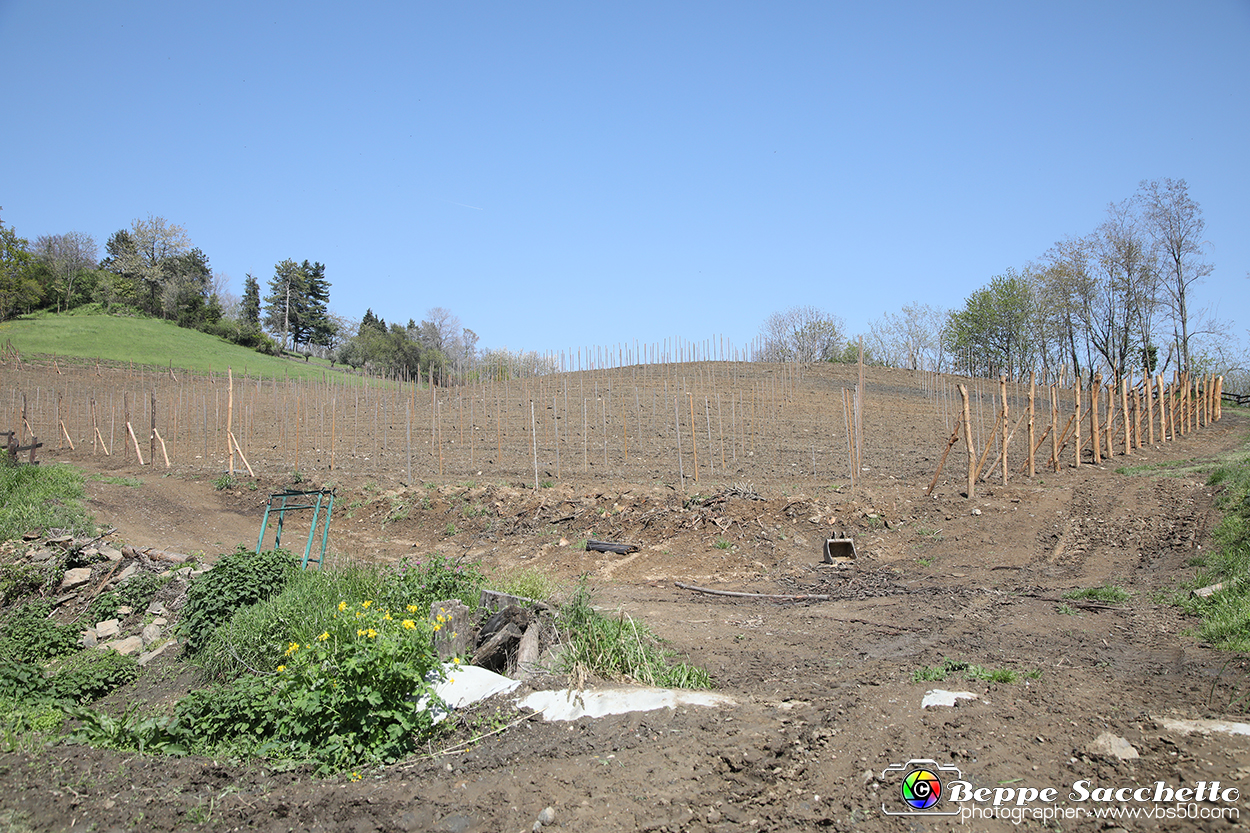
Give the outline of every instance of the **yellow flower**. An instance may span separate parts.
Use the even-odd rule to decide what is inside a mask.
[[[376,637],[378,632],[375,629],[369,628],[366,633],[367,637],[372,639]]]
[[[402,621],[402,626],[406,629],[410,630],[415,629],[416,626],[414,621],[410,619],[406,619]]]
[[[441,630],[442,625],[440,624],[435,624],[432,629],[436,632],[440,630]]]
[[[285,671],[286,667],[285,665],[279,665],[276,670],[280,673],[284,671]]]
[[[357,632],[357,636],[362,636],[366,633],[364,629],[358,629]]]
[[[363,615],[361,611],[356,611],[355,614],[356,618],[360,618]]]
[[[323,642],[329,639],[329,635],[327,631],[317,637],[318,640]]]
[[[361,781],[362,777],[359,772],[352,772],[350,775],[350,779],[352,782]]]
[[[290,642],[288,648],[285,653],[285,656],[289,656],[295,653],[300,647],[299,643],[295,642]]]
[[[446,617],[441,614],[437,617],[437,622],[442,623],[446,621],[447,621]]]
[[[454,657],[452,662],[456,665],[460,665],[462,660],[458,657]]]
[[[409,604],[406,609],[408,613],[415,613],[419,611],[419,607],[415,605]]]
[[[453,639],[457,638],[457,633],[455,632],[453,632],[451,636],[452,640]]]
[[[392,617],[389,611],[387,611],[384,615],[384,619],[388,621],[392,621]]]
[[[338,608],[339,612],[344,612],[347,607],[346,601],[340,601]]]
[[[371,600],[366,600],[361,603],[362,608],[366,608],[366,609],[372,604]]]

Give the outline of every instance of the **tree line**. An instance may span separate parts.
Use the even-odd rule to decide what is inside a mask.
[[[263,288],[261,278],[246,274],[241,297],[229,292],[229,277],[212,270],[207,254],[193,244],[185,228],[151,214],[110,235],[101,258],[94,238],[79,231],[40,236],[32,243],[0,220],[0,321],[23,314],[77,310],[158,317],[273,355],[291,351],[379,374],[435,380],[439,384],[488,376],[499,379],[553,371],[550,359],[531,352],[478,348],[478,336],[446,308],[433,307],[422,322],[388,323],[369,310],[359,322],[334,313],[329,306],[331,285],[325,264],[317,261],[288,259],[278,262]]]
[[[1037,260],[995,276],[951,310],[913,303],[872,323],[863,337],[865,362],[907,368],[1018,378],[1033,370],[1047,371],[1052,377],[1062,369],[1076,379],[1089,379],[1096,373],[1116,378],[1144,370],[1155,373],[1174,369],[1191,374],[1245,372],[1244,361],[1233,356],[1229,328],[1195,302],[1195,289],[1214,269],[1205,256],[1205,221],[1184,180],[1141,181],[1135,194],[1108,207],[1104,220],[1089,233],[1060,240]],[[857,359],[860,337],[848,337],[839,319],[813,307],[795,307],[767,318],[760,335],[764,346],[756,356],[767,361],[844,361]]]

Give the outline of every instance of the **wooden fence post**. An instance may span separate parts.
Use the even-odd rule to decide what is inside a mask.
[[[970,406],[967,386],[960,384],[959,389],[962,401],[964,436],[968,462],[967,497],[971,500],[974,496],[974,492],[977,462],[975,448],[972,442]]]

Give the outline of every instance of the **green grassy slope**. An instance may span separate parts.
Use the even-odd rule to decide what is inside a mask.
[[[116,362],[124,362],[178,368],[202,372],[209,371],[224,372],[231,367],[235,372],[255,375],[321,378],[329,363],[321,360],[287,359],[264,355],[221,339],[156,319],[126,318],[103,315],[48,315],[0,322],[0,345],[9,342],[24,356],[39,354]]]

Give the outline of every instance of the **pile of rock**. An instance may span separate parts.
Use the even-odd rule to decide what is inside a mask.
[[[54,607],[80,617],[102,593],[121,590],[127,583],[142,575],[153,575],[168,579],[155,598],[143,611],[120,605],[114,617],[93,623],[82,631],[82,645],[137,656],[140,664],[145,665],[176,643],[171,634],[171,623],[185,602],[187,585],[210,567],[193,564],[190,556],[148,548],[117,545],[107,539],[111,532],[95,538],[78,538],[68,535],[56,535],[40,539],[27,538],[28,549],[23,558],[33,566],[51,570],[64,567],[63,578],[55,588]]]

